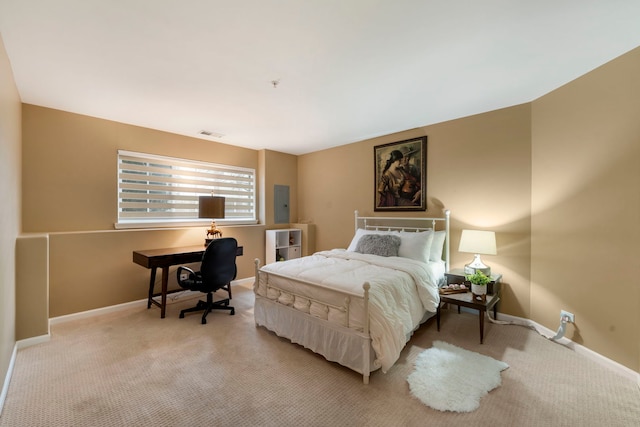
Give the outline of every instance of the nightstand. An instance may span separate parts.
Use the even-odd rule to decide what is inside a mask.
[[[464,270],[460,268],[461,269],[452,269],[445,273],[446,284],[459,283],[464,283],[466,282]],[[494,284],[496,283],[500,283],[502,279],[502,275],[494,273],[490,275],[491,281],[487,286],[487,294],[493,294]]]
[[[480,333],[480,343],[483,343],[484,333],[484,312],[493,309],[494,318],[496,318],[497,312],[497,304],[500,299],[502,274],[491,274],[492,281],[487,285],[487,296],[486,301],[482,301],[474,299],[471,292],[451,294],[440,294],[440,303],[438,304],[436,316],[437,322],[437,329],[440,330],[440,310],[443,303],[453,304],[458,306],[458,314],[461,306],[478,310]],[[447,284],[464,282],[465,275],[463,269],[454,269],[445,273]]]

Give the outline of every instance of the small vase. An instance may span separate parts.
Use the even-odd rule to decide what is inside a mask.
[[[487,287],[486,285],[479,285],[473,284],[471,285],[472,295],[474,300],[486,301],[486,297]]]

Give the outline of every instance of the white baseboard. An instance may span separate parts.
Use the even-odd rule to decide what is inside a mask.
[[[610,369],[625,377],[630,379],[636,383],[640,389],[640,373],[639,373],[604,356],[565,337],[554,341],[559,344],[563,345],[573,350],[577,353],[581,354],[605,367]],[[532,320],[501,313],[498,313],[499,319],[534,328],[539,334],[549,339],[555,336],[555,332],[543,326]]]
[[[9,385],[11,380],[17,354],[17,350],[41,343],[46,342],[50,340],[50,334],[39,336],[17,341],[14,346],[10,361],[3,385],[2,390],[0,393],[0,414],[1,416]]]
[[[96,309],[55,317],[49,319],[49,326],[53,325],[79,319],[82,319],[104,314],[120,311],[135,307],[146,307],[147,303],[147,298],[139,300]],[[186,290],[181,292],[168,295],[167,302],[168,305],[184,299],[202,295],[200,292]],[[251,289],[253,288],[254,277],[244,279],[240,279],[232,282],[232,285],[236,286],[240,286]]]
[[[4,381],[2,389],[0,393],[0,416],[1,416],[6,398],[14,367],[17,354],[17,344],[14,346],[7,372]]]
[[[50,333],[48,333],[48,334],[35,337],[27,338],[28,339],[19,340],[16,344],[17,348],[20,349],[28,347],[45,342],[46,342],[50,340]]]
[[[71,314],[54,317],[49,319],[49,326],[67,322],[74,320],[83,319],[100,315],[124,310],[129,308],[138,307],[145,307],[147,303],[146,297],[144,300],[133,301],[116,305],[99,308]]]

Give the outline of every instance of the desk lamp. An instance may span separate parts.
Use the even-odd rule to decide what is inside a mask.
[[[225,218],[225,198],[217,196],[199,196],[199,206],[198,217],[212,219],[211,225],[207,232],[205,240],[205,246],[207,246],[213,239],[222,237],[222,233],[216,226],[215,219],[221,219]]]
[[[482,254],[491,255],[497,255],[496,245],[495,232],[491,231],[469,230],[462,230],[459,248],[459,252],[471,253],[475,254],[473,261],[464,267],[464,274],[473,274],[479,271],[490,277],[491,272],[490,268],[482,262],[480,255]]]

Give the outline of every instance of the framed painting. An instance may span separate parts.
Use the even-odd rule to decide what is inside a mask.
[[[426,166],[427,136],[380,145],[374,147],[375,211],[426,211]]]

